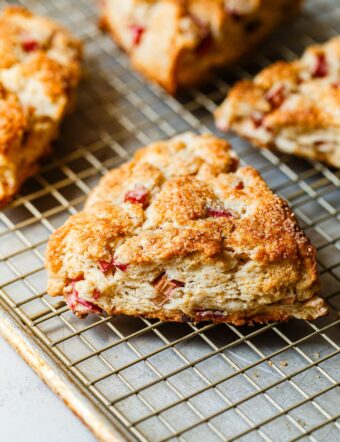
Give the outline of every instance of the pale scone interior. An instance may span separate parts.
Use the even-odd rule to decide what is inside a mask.
[[[291,62],[278,62],[261,71],[252,81],[242,81],[232,88],[226,99],[216,111],[216,124],[222,130],[232,129],[261,147],[275,147],[283,152],[326,162],[335,167],[340,167],[340,37],[336,37],[322,45],[316,45],[307,49],[301,59]]]
[[[34,15],[25,9],[17,7],[8,7],[0,14],[0,206],[11,199],[25,179],[36,171],[38,160],[49,151],[51,141],[56,137],[62,117],[73,106],[75,89],[80,77],[80,64],[81,50],[80,43],[59,25],[44,17]]]
[[[260,176],[252,167],[239,167],[238,160],[225,141],[209,135],[200,136],[187,133],[166,141],[158,142],[138,151],[131,161],[108,173],[90,195],[83,211],[73,216],[52,235],[48,247],[46,261],[49,274],[48,293],[53,296],[62,295],[71,309],[80,316],[103,310],[111,314],[142,315],[172,321],[191,321],[210,320],[237,324],[285,320],[291,317],[313,319],[326,313],[328,308],[318,295],[318,280],[314,248],[300,229],[294,216],[286,203],[272,193]]]

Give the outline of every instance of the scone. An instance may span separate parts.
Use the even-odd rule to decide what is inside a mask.
[[[51,296],[64,296],[66,303],[78,316],[105,311],[109,314],[138,315],[170,321],[203,321],[228,322],[237,325],[256,322],[281,321],[291,318],[314,319],[327,313],[325,302],[318,295],[318,279],[314,248],[299,227],[293,214],[286,203],[271,192],[257,171],[250,167],[239,167],[237,158],[226,142],[210,135],[198,136],[188,133],[166,141],[157,142],[137,152],[132,160],[108,173],[90,195],[83,211],[73,216],[51,236],[48,246],[46,260],[49,275],[48,292]]]
[[[283,152],[326,162],[332,166],[340,168],[340,37],[336,37],[321,45],[316,45],[307,49],[301,59],[291,62],[278,62],[264,69],[251,81],[241,81],[232,88],[227,98],[217,110],[215,114],[217,127],[223,130],[231,129],[250,140],[259,147],[276,148]]]
[[[169,93],[174,93],[178,87],[189,86],[201,80],[212,67],[233,62],[249,51],[276,27],[280,21],[289,17],[299,9],[303,0],[123,0],[105,0],[100,2],[101,8],[101,26],[110,32],[118,45],[128,53],[134,67],[150,79],[164,87]]]
[[[49,151],[51,141],[56,137],[61,120],[74,101],[75,89],[80,77],[80,43],[69,34],[65,29],[46,18],[34,15],[25,9],[17,7],[8,7],[0,14],[0,207],[9,201],[18,190],[23,181],[36,171],[39,159]]]

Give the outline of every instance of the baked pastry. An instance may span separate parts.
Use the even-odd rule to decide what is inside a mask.
[[[110,32],[117,44],[128,53],[134,67],[150,79],[164,87],[169,93],[174,93],[178,87],[191,85],[200,81],[212,67],[233,62],[249,51],[276,27],[279,22],[295,13],[300,7],[303,0],[124,0],[105,0],[100,2],[101,8],[101,26]]]
[[[188,133],[166,141],[157,142],[137,152],[131,161],[108,173],[90,195],[83,211],[73,216],[53,234],[48,244],[46,263],[49,274],[48,293],[52,296],[62,295],[69,306],[79,317],[91,312],[99,313],[103,310],[110,314],[140,315],[170,321],[203,321],[228,322],[237,325],[256,322],[283,321],[291,317],[313,319],[326,314],[327,308],[323,299],[317,296],[318,279],[314,248],[298,226],[296,219],[286,203],[271,192],[257,171],[250,167],[239,167],[237,158],[226,142],[211,135],[198,136]]]
[[[223,130],[232,129],[242,136],[246,137],[259,147],[276,148],[283,152],[297,155],[326,162],[335,167],[340,167],[340,37],[336,37],[321,45],[311,46],[306,50],[301,59],[291,62],[280,61],[264,69],[251,81],[246,80],[238,83],[232,88],[227,98],[217,110],[215,114],[217,127]]]
[[[26,9],[18,7],[8,7],[0,15],[0,207],[9,201],[18,190],[23,181],[36,171],[38,160],[49,151],[51,142],[57,134],[60,122],[74,100],[75,91],[80,75],[80,43],[69,34],[65,29],[46,18],[34,15]]]

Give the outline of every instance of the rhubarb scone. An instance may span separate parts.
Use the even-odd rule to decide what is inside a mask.
[[[169,93],[174,93],[178,87],[189,86],[201,80],[212,67],[233,62],[249,51],[276,27],[284,19],[289,17],[299,9],[303,0],[124,0],[105,0],[100,2],[102,27],[110,32],[117,44],[128,53],[134,67],[150,79],[164,87]]]
[[[92,312],[99,313],[137,315],[169,321],[203,321],[228,322],[236,325],[286,320],[290,318],[314,319],[327,313],[326,303],[317,294],[319,286],[314,248],[299,227],[293,214],[286,203],[272,193],[256,170],[251,167],[239,167],[237,158],[226,142],[211,135],[196,135],[187,133],[166,141],[157,142],[138,151],[132,160],[108,173],[90,195],[83,211],[73,216],[51,236],[45,258],[49,275],[48,292],[51,296],[63,296],[68,306],[80,317]]]
[[[251,81],[246,80],[238,83],[232,88],[227,98],[217,110],[215,114],[217,127],[223,130],[231,129],[250,140],[259,147],[276,148],[282,152],[322,161],[340,169],[340,37],[335,37],[324,44],[312,46],[307,49],[301,58],[292,62],[278,62],[264,69]]]
[[[75,91],[80,75],[80,62],[81,52],[80,43],[63,28],[47,18],[34,15],[25,9],[17,7],[8,7],[0,15],[0,207],[9,201],[18,190],[23,181],[36,171],[39,159],[49,151],[51,141],[56,137],[61,120],[74,100]]]

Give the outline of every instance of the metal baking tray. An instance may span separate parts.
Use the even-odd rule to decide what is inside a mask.
[[[328,299],[331,309],[329,316],[313,322],[292,320],[288,323],[239,328],[228,325],[167,324],[156,320],[124,317],[90,316],[84,320],[77,319],[61,301],[45,295],[46,275],[43,266],[43,255],[49,235],[69,217],[80,209],[89,191],[106,171],[126,160],[139,146],[189,130],[201,132],[215,131],[211,114],[237,79],[249,77],[268,64],[280,58],[289,60],[300,55],[306,46],[326,39],[340,32],[340,4],[338,0],[307,0],[304,10],[296,20],[285,24],[245,62],[215,76],[209,84],[198,89],[191,89],[173,99],[156,86],[149,85],[136,73],[130,70],[128,60],[97,27],[96,4],[90,0],[28,0],[21,3],[36,12],[48,15],[68,26],[85,41],[85,76],[80,86],[77,110],[65,122],[52,154],[38,174],[27,182],[13,203],[0,212],[0,330],[21,355],[102,441],[140,440],[145,441],[274,441],[305,440],[333,442],[339,439],[339,309],[340,292],[340,171],[321,164],[255,148],[235,136],[227,136],[244,163],[253,165],[260,171],[273,190],[287,199],[317,249],[323,296]]]

